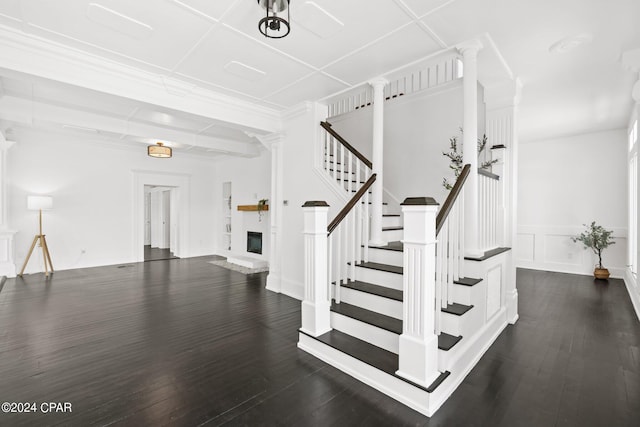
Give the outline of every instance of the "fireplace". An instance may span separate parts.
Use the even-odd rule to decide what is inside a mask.
[[[262,254],[262,232],[253,232],[249,231],[247,234],[247,252],[249,252],[258,254]]]

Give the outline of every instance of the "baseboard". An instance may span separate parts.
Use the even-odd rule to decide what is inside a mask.
[[[506,314],[506,308],[502,307],[485,325],[482,329],[471,338],[466,344],[462,341],[465,346],[459,353],[455,361],[449,365],[451,374],[447,379],[431,396],[430,406],[434,413],[444,403],[459,386],[466,377],[477,364],[482,357],[508,325]]]
[[[568,268],[563,264],[546,263],[542,265],[534,263],[520,261],[516,261],[516,268],[520,268],[541,271],[545,271],[561,273],[582,275],[587,276],[593,276],[593,271],[585,271],[581,269],[572,268]],[[620,279],[624,279],[626,269],[621,267],[608,267],[611,278]]]
[[[432,407],[430,394],[402,380],[392,376],[312,338],[300,332],[298,347],[310,354],[366,384],[419,412],[427,416],[432,416],[435,411]]]
[[[624,280],[625,284],[638,319],[640,322],[640,285],[638,282],[637,278],[634,278],[630,270],[628,268],[625,273]]]
[[[281,285],[280,292],[288,296],[301,301],[304,299],[304,284],[282,277],[281,277]]]

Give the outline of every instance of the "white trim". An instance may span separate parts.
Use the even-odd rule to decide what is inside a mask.
[[[458,345],[463,345],[456,354],[454,360],[448,361],[447,365],[451,374],[447,380],[436,389],[437,395],[437,399],[433,403],[434,412],[445,402],[458,387],[466,377],[477,364],[481,358],[504,330],[508,324],[506,317],[506,309],[503,307],[493,318],[486,323],[482,329],[466,342],[464,338]]]
[[[175,247],[175,255],[180,258],[186,258],[190,256],[189,251],[190,195],[190,174],[160,172],[156,171],[132,170],[132,204],[132,222],[132,246],[133,262],[144,262],[144,185],[150,185],[172,187],[176,189],[178,220],[177,229],[178,241]]]
[[[182,82],[174,78],[167,80],[165,75],[145,71],[56,43],[37,36],[23,33],[15,29],[0,25],[0,54],[3,58],[3,67],[18,72],[32,74],[45,78],[145,102],[204,116],[269,133],[280,131],[282,125],[280,112],[274,109],[265,107],[221,93],[195,86],[190,90],[178,92],[174,90]],[[189,87],[187,81],[182,87]]]
[[[633,306],[639,321],[640,321],[640,284],[637,279],[633,275],[629,269],[625,269],[624,281],[631,300]]]
[[[281,284],[280,293],[281,293],[295,299],[302,301],[304,298],[304,285],[296,281],[285,278],[281,276],[280,280]]]
[[[433,415],[438,408],[430,404],[431,398],[430,394],[402,380],[377,369],[376,368],[346,354],[300,332],[299,336],[298,347],[321,360],[368,385],[417,411],[427,416]]]

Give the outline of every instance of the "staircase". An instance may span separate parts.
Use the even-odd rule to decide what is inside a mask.
[[[429,267],[412,261],[402,241],[406,239],[402,214],[384,213],[383,218],[383,235],[388,244],[378,247],[368,244],[368,191],[376,175],[371,173],[371,165],[327,125],[322,125],[331,136],[325,144],[323,168],[347,194],[356,194],[328,227],[329,239],[324,234],[322,214],[329,209],[320,205],[307,206],[309,215],[313,210],[315,225],[305,228],[307,259],[312,265],[306,268],[308,280],[317,284],[317,288],[306,285],[306,295],[303,304],[303,320],[298,347],[426,415],[431,416],[456,388],[507,323],[503,308],[487,319],[488,296],[487,273],[481,263],[488,261],[463,259],[458,225],[449,222],[460,221],[461,215],[455,201],[445,203],[440,212],[452,210],[451,219],[443,219],[436,225],[436,205],[432,206],[434,229],[439,229],[437,249],[433,253],[434,277],[426,274],[432,285],[413,285],[417,272]],[[419,341],[430,345],[429,337],[434,337],[435,367],[421,380],[407,372],[401,373],[402,359],[413,360],[414,355],[401,354],[403,332],[407,342]],[[406,293],[408,288],[415,299],[427,287],[435,291],[434,298],[425,304],[411,304]],[[431,319],[418,335],[410,333],[426,314]],[[312,255],[325,253],[329,254],[324,264]],[[477,277],[463,277],[462,271],[477,273]],[[465,179],[465,175],[455,190],[459,194]],[[424,314],[415,314],[416,307],[426,310]],[[408,318],[413,324],[409,327],[403,327]],[[407,265],[411,266],[409,276],[405,277]]]

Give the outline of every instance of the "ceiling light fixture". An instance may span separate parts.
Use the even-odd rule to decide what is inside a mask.
[[[147,148],[148,156],[158,158],[172,158],[172,148],[164,146],[163,142],[157,142],[157,145],[149,145]]]
[[[290,0],[257,0],[258,4],[266,11],[266,16],[259,21],[258,27],[260,31],[265,37],[278,39],[287,36],[290,31],[290,23],[289,4]],[[283,13],[286,9],[286,19],[278,15]]]

